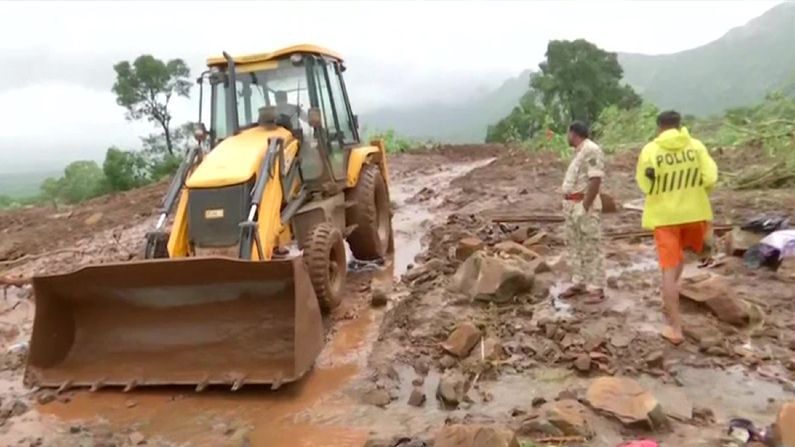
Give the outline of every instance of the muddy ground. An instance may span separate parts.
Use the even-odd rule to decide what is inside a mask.
[[[560,186],[565,163],[552,154],[536,154],[494,146],[450,147],[393,156],[390,160],[396,253],[386,267],[361,266],[351,274],[345,302],[327,321],[327,344],[313,371],[301,381],[275,391],[251,385],[236,392],[213,387],[199,394],[187,388],[138,389],[127,394],[117,390],[51,392],[27,389],[21,383],[27,344],[32,324],[34,300],[29,286],[7,287],[0,303],[0,445],[88,446],[169,445],[224,446],[395,446],[402,437],[430,444],[440,427],[456,422],[498,424],[517,432],[523,442],[550,440],[569,445],[615,446],[630,439],[651,438],[669,446],[723,446],[727,420],[744,416],[762,425],[772,423],[782,403],[795,399],[795,332],[792,282],[769,270],[748,270],[739,258],[725,257],[716,268],[698,269],[693,259],[684,275],[697,280],[705,274],[725,276],[725,291],[744,310],[742,321],[734,321],[707,305],[683,301],[689,339],[677,348],[659,338],[661,322],[659,281],[651,239],[640,231],[640,212],[624,208],[603,215],[608,273],[608,300],[596,305],[556,297],[568,279],[560,214]],[[101,199],[70,209],[39,208],[0,214],[0,276],[12,278],[67,271],[84,264],[127,260],[139,257],[144,234],[153,224],[164,184]],[[453,289],[465,258],[460,252],[463,238],[476,238],[484,243],[479,255],[499,257],[498,253],[517,249],[506,240],[531,250],[517,252],[533,265],[532,285],[504,300],[473,300]],[[626,424],[590,403],[588,389],[604,376],[627,378],[649,392],[664,411],[666,424]],[[720,187],[715,195],[716,224],[734,224],[758,212],[794,212],[795,196],[792,190],[736,191]],[[620,206],[640,197],[634,185],[634,153],[611,157],[605,188]],[[542,413],[562,402],[575,405],[583,420],[574,428],[545,423]],[[441,347],[456,327],[470,326],[480,335],[457,357]],[[746,154],[718,154],[721,170],[733,171],[756,160]],[[386,306],[373,306],[371,300],[386,296]]]

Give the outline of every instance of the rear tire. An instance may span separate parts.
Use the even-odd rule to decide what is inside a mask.
[[[348,240],[351,250],[356,258],[362,260],[375,260],[384,258],[390,248],[391,234],[391,221],[390,200],[386,184],[377,165],[369,164],[363,167],[357,185],[346,193],[346,199],[354,204],[346,211],[346,225],[356,225],[354,231],[349,235]]]
[[[341,232],[330,223],[320,223],[313,227],[307,236],[304,245],[304,260],[316,295],[321,309],[325,312],[329,312],[338,306],[342,300],[342,292],[347,272],[346,252]]]

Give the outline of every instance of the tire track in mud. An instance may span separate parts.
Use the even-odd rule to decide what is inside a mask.
[[[35,405],[33,394],[21,385],[22,364],[19,360],[0,376],[0,387],[32,410],[8,419],[0,430],[0,444],[11,445],[25,439],[33,443],[40,437],[44,445],[76,446],[89,440],[96,441],[93,431],[110,434],[118,445],[131,445],[130,436],[144,436],[148,445],[238,446],[246,440],[253,445],[288,447],[307,445],[360,446],[369,438],[368,430],[334,423],[335,418],[319,417],[311,409],[365,408],[345,392],[357,378],[367,376],[366,361],[384,311],[369,309],[370,280],[387,287],[405,270],[422,248],[422,240],[429,223],[441,215],[441,207],[451,181],[490,160],[449,161],[455,158],[445,155],[442,167],[413,169],[392,181],[391,197],[396,207],[393,218],[396,252],[392,261],[379,271],[354,273],[348,287],[351,296],[345,306],[333,315],[327,343],[313,371],[302,380],[274,392],[256,387],[249,387],[235,393],[215,388],[199,394],[183,388],[140,389],[130,394],[111,389],[93,393],[78,390],[72,391],[45,405]],[[13,274],[27,276],[40,272],[64,272],[81,265],[134,259],[143,246],[143,235],[151,226],[152,218],[143,218],[137,223],[100,232],[77,243],[75,251],[37,259],[13,270]],[[4,353],[12,345],[24,347],[32,327],[33,306],[28,297],[30,289],[13,289],[10,303],[20,303],[12,311],[0,313],[0,323],[9,317],[19,329],[2,347]],[[405,158],[429,158],[440,159],[438,155],[415,154]],[[435,192],[432,197],[421,199],[416,197],[422,190]]]

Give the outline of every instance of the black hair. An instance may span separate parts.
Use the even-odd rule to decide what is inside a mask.
[[[679,128],[681,125],[681,115],[677,112],[672,110],[670,111],[665,111],[659,114],[657,118],[657,123],[658,127],[665,129]]]
[[[568,130],[572,132],[582,138],[589,138],[590,135],[588,126],[584,123],[580,121],[574,121],[569,125]]]

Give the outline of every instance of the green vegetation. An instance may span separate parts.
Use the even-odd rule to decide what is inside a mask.
[[[189,80],[190,72],[183,60],[175,59],[165,62],[148,55],[141,55],[131,64],[127,61],[120,62],[113,67],[116,73],[116,81],[111,90],[117,95],[117,103],[128,111],[126,115],[128,120],[136,120],[145,119],[161,127],[165,138],[166,149],[170,155],[174,154],[170,124],[172,117],[168,109],[170,99],[175,95],[188,98],[192,84]]]
[[[735,28],[719,39],[704,46],[673,54],[652,56],[635,54],[619,54],[618,59],[624,69],[624,80],[638,91],[644,98],[662,109],[675,109],[681,112],[703,116],[722,113],[729,108],[754,104],[762,101],[768,92],[778,90],[792,95],[795,91],[795,59],[793,27],[795,23],[795,3],[782,3],[742,27]],[[665,40],[665,30],[658,35]]]
[[[609,53],[584,40],[580,39],[573,41],[551,41],[548,46],[545,61],[540,64],[540,73],[530,78],[529,89],[509,115],[488,128],[486,142],[517,142],[530,140],[540,144],[559,147],[559,143],[551,133],[559,134],[564,133],[569,123],[575,119],[589,123],[593,122],[605,108],[612,106],[618,109],[629,109],[638,106],[641,102],[640,97],[629,87],[621,84],[622,70],[617,61],[615,53]],[[542,139],[537,138],[539,134],[544,134]]]
[[[423,144],[413,140],[397,135],[393,128],[385,131],[375,131],[371,132],[364,130],[365,137],[363,141],[383,140],[384,142],[387,153],[402,153],[418,147],[422,146]]]

